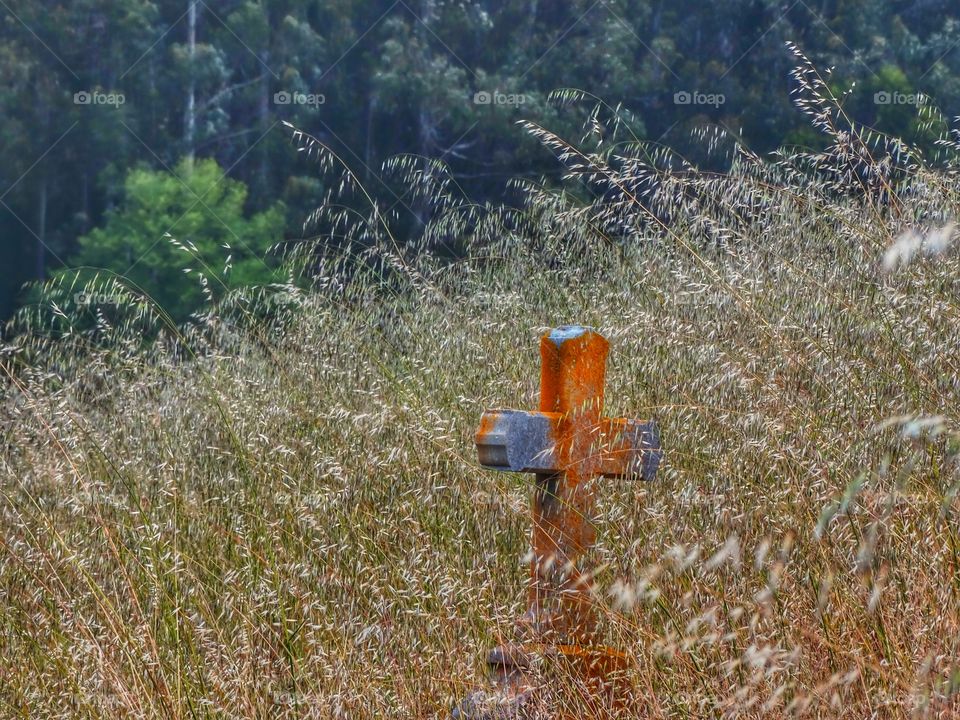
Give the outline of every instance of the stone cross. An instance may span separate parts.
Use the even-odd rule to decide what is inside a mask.
[[[596,647],[597,624],[590,591],[590,576],[578,567],[578,560],[594,543],[596,534],[593,519],[596,478],[654,477],[661,457],[658,432],[654,422],[603,417],[605,369],[609,345],[606,339],[592,329],[579,326],[561,326],[542,336],[540,346],[542,363],[539,411],[493,410],[484,413],[475,439],[481,465],[489,469],[536,474],[532,513],[531,563],[526,615],[518,622],[519,645],[497,647],[488,659],[495,681],[507,695],[496,715],[483,711],[477,693],[454,711],[454,718],[521,717],[519,708],[531,695],[521,682],[532,648],[551,647],[568,656],[583,656],[584,651],[594,659],[594,674],[620,662],[608,662],[619,655],[615,651]],[[517,707],[514,715],[504,713],[511,702]]]

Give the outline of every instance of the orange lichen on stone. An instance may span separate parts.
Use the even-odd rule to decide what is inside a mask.
[[[596,621],[589,595],[589,586],[577,567],[577,560],[595,540],[596,533],[591,519],[596,492],[585,483],[600,470],[599,457],[591,451],[601,419],[608,341],[593,330],[574,326],[565,326],[544,334],[540,344],[542,364],[540,411],[560,414],[554,439],[561,472],[539,475],[533,505],[531,584],[528,597],[529,619],[541,634],[555,635],[560,641],[589,642],[594,638]]]
[[[590,575],[579,568],[579,560],[596,539],[596,530],[592,518],[596,500],[595,477],[654,476],[660,455],[658,436],[653,423],[603,417],[605,371],[609,343],[592,329],[565,325],[542,336],[540,346],[542,364],[540,411],[495,410],[484,413],[475,438],[482,465],[504,471],[535,472],[537,479],[532,504],[531,561],[527,611],[517,624],[521,645],[496,648],[488,660],[501,700],[506,700],[512,714],[497,717],[521,717],[522,709],[546,696],[531,686],[524,654],[544,657],[559,688],[566,674],[576,695],[560,717],[572,707],[583,708],[568,717],[608,719],[630,707],[632,692],[626,674],[630,658],[614,650],[597,645],[597,614],[590,591]],[[456,718],[488,718],[479,708],[483,705],[484,693],[474,693],[453,713]]]

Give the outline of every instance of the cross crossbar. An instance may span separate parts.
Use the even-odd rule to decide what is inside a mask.
[[[475,439],[480,464],[489,469],[508,472],[543,473],[572,470],[576,460],[562,461],[563,427],[563,413],[496,409],[483,413]],[[598,426],[592,429],[595,439],[591,452],[580,461],[595,465],[594,472],[609,478],[639,477],[648,481],[654,479],[662,454],[657,426],[654,422],[620,418],[602,418]]]

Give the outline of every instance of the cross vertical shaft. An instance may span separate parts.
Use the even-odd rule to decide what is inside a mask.
[[[527,613],[520,622],[521,628],[536,639],[567,643],[584,643],[594,640],[595,627],[587,583],[576,563],[594,542],[596,533],[592,520],[595,492],[591,482],[599,467],[599,457],[594,448],[602,414],[606,360],[609,348],[608,342],[593,330],[577,327],[560,327],[543,336],[540,347],[542,365],[540,399],[540,412],[559,414],[554,439],[558,471],[537,473],[532,512],[533,516],[531,574]]]
[[[603,416],[604,383],[609,343],[593,329],[577,326],[561,326],[541,337],[540,407],[538,411],[495,409],[484,412],[475,438],[480,464],[493,470],[536,474],[532,505],[531,558],[527,611],[518,622],[519,642],[496,646],[486,658],[493,690],[472,692],[452,711],[453,720],[510,720],[522,718],[573,718],[601,720],[630,716],[632,691],[625,673],[630,658],[614,649],[598,645],[596,614],[591,597],[590,574],[579,569],[583,554],[596,542],[594,519],[596,477],[653,479],[662,456],[655,422]],[[545,671],[534,669],[536,657],[550,664]],[[557,707],[557,692],[567,699]]]

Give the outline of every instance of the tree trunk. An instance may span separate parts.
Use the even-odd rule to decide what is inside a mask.
[[[370,91],[367,102],[365,152],[364,153],[365,177],[366,181],[370,181],[371,167],[373,160],[373,154],[374,150],[373,143],[374,118],[377,104],[377,98],[374,91]]]
[[[45,279],[46,273],[46,237],[49,185],[49,180],[45,166],[42,162],[36,169],[39,179],[37,218],[37,227],[34,258],[36,278],[41,281]],[[46,138],[51,137],[51,117],[50,108],[46,100],[50,96],[48,92],[49,88],[43,86],[38,94],[39,101],[37,117],[40,130],[40,136]]]
[[[187,159],[192,159],[195,151],[196,115],[196,100],[195,96],[196,90],[194,68],[196,52],[197,4],[197,0],[188,0],[190,4],[188,8],[188,35],[187,39],[189,64],[188,69],[188,83],[185,116],[184,141]]]
[[[37,279],[41,281],[45,279],[46,261],[46,227],[48,196],[48,182],[45,172],[41,179],[38,203],[38,219],[37,240],[35,246],[35,271]]]
[[[418,131],[418,152],[420,156],[424,174],[429,173],[429,160],[436,133],[436,124],[430,99],[425,97],[420,97],[418,105],[417,121]],[[421,67],[425,73],[431,62],[430,39],[426,34],[435,17],[435,0],[423,0],[422,7],[422,21],[415,27],[421,50],[421,56],[418,60]],[[422,228],[428,221],[427,203],[422,198],[414,203],[415,216]]]
[[[525,46],[529,48],[533,47],[532,43],[536,40],[535,34],[538,12],[538,0],[529,0],[527,7],[527,25],[525,35]]]
[[[262,69],[259,86],[258,115],[261,134],[266,132],[270,124],[270,92],[271,88],[270,75],[266,69],[269,65],[270,54],[268,49],[263,49],[260,54]],[[259,176],[259,186],[263,197],[265,198],[270,188],[269,175],[270,168],[269,163],[269,157],[270,143],[262,142],[260,147]]]

